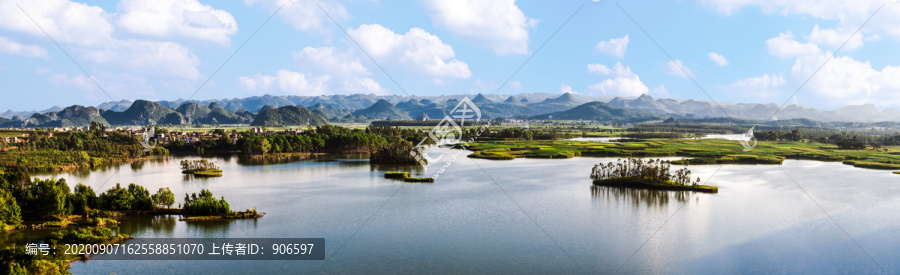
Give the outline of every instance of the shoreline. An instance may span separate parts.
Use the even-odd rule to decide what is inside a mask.
[[[673,191],[690,191],[708,193],[718,193],[718,187],[705,185],[678,185],[670,182],[665,184],[661,183],[648,183],[635,178],[611,178],[613,179],[593,180],[594,185],[602,186],[621,187],[637,189],[651,189]]]

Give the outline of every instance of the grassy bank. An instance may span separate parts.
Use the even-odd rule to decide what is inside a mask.
[[[216,220],[241,219],[250,219],[263,217],[266,213],[260,213],[253,209],[249,209],[245,211],[240,211],[232,212],[227,214],[219,215],[199,216],[195,216],[187,217],[179,219],[179,221],[193,221]]]
[[[481,141],[470,145],[469,149],[475,151],[468,157],[498,160],[511,160],[519,157],[532,158],[570,158],[576,156],[643,157],[655,157],[678,156],[686,159],[672,162],[674,164],[781,164],[784,159],[802,159],[826,161],[841,161],[846,164],[864,168],[900,170],[900,146],[887,146],[879,150],[841,150],[835,145],[812,142],[792,141],[759,141],[756,147],[748,152],[743,151],[744,147],[737,141],[718,139],[647,139],[645,140],[631,140],[614,143],[602,143],[583,141],[558,140],[552,141],[543,140],[521,141]]]
[[[186,174],[190,174],[195,176],[204,177],[221,177],[223,174],[221,169],[202,169],[198,170],[186,170],[181,173]]]

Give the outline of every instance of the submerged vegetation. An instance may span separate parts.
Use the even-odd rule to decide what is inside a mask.
[[[386,178],[393,178],[402,179],[410,177],[410,173],[408,172],[400,172],[393,171],[389,172],[386,172],[384,176]]]
[[[392,171],[390,172],[386,172],[384,176],[385,178],[394,179],[401,179],[407,182],[427,182],[432,183],[436,180],[432,177],[411,177],[411,174],[408,172],[400,172]]]
[[[624,160],[620,159],[616,163],[610,162],[607,165],[602,163],[595,165],[590,176],[596,185],[615,186],[642,188],[667,189],[676,190],[691,190],[695,191],[716,193],[719,188],[712,186],[700,185],[700,179],[698,176],[692,183],[690,170],[686,168],[675,170],[675,173],[670,173],[671,164],[665,161],[650,159],[645,162],[640,159],[629,158]]]

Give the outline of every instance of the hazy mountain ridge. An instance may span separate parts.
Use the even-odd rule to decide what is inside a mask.
[[[362,116],[370,119],[381,120],[409,120],[411,119],[410,115],[402,111],[386,100],[381,99],[368,108],[357,110],[353,112],[353,116],[357,117]]]
[[[595,101],[580,105],[568,110],[534,116],[529,118],[544,120],[548,119],[567,120],[585,120],[608,121],[624,121],[633,122],[637,121],[658,120],[663,119],[665,115],[657,113],[625,108],[616,107],[604,102]]]
[[[250,124],[253,126],[276,126],[309,125],[315,126],[328,124],[328,120],[320,115],[300,106],[285,106],[277,108],[269,106],[265,106]]]
[[[606,102],[601,98],[569,93],[560,95],[546,94],[492,95],[487,94],[421,97],[365,95],[297,96],[260,96],[241,99],[194,101],[177,100],[156,102],[145,100],[110,102],[100,105],[113,109],[105,109],[75,105],[65,108],[53,107],[60,110],[33,114],[27,118],[19,117],[0,119],[0,128],[58,127],[87,126],[93,121],[115,125],[134,125],[167,124],[171,125],[216,124],[287,125],[294,122],[305,124],[307,119],[317,123],[338,122],[364,122],[372,120],[442,119],[455,107],[464,96],[469,96],[481,111],[483,119],[504,118],[548,118],[568,120],[622,120],[655,117],[698,118],[720,118],[725,117],[743,120],[766,121],[777,112],[775,119],[807,125],[802,119],[819,122],[831,122],[850,121],[868,123],[883,121],[900,121],[900,111],[892,108],[880,110],[871,104],[846,106],[835,110],[821,110],[796,104],[788,105],[778,112],[779,105],[773,103],[757,104],[687,100],[664,98],[656,99],[646,94],[636,98],[613,97]],[[253,112],[255,106],[260,106],[257,113]],[[288,106],[300,109],[281,109]],[[242,108],[234,111],[228,108]],[[259,117],[265,111],[265,117]]]

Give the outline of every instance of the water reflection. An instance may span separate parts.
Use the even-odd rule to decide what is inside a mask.
[[[140,161],[135,161],[130,164],[132,171],[136,171],[135,172],[140,170],[143,169],[145,162],[144,160],[138,160]]]
[[[591,193],[593,198],[603,200],[630,203],[634,208],[639,208],[642,204],[647,207],[657,207],[661,208],[665,206],[673,200],[680,203],[684,202],[690,197],[693,192],[689,191],[671,191],[661,190],[603,186],[591,185]]]
[[[177,221],[177,216],[165,215],[167,216],[130,216],[120,220],[119,231],[129,235],[138,235],[142,236],[151,235],[158,235],[161,237],[173,237]]]
[[[183,223],[186,225],[186,231],[189,236],[202,236],[206,237],[213,236],[227,236],[230,231],[232,223],[236,220],[206,220],[204,221],[187,221]]]
[[[376,164],[372,163],[369,171],[382,171],[384,172],[389,171],[393,171],[410,172],[415,175],[421,175],[426,172],[425,168],[419,165],[397,164]]]

